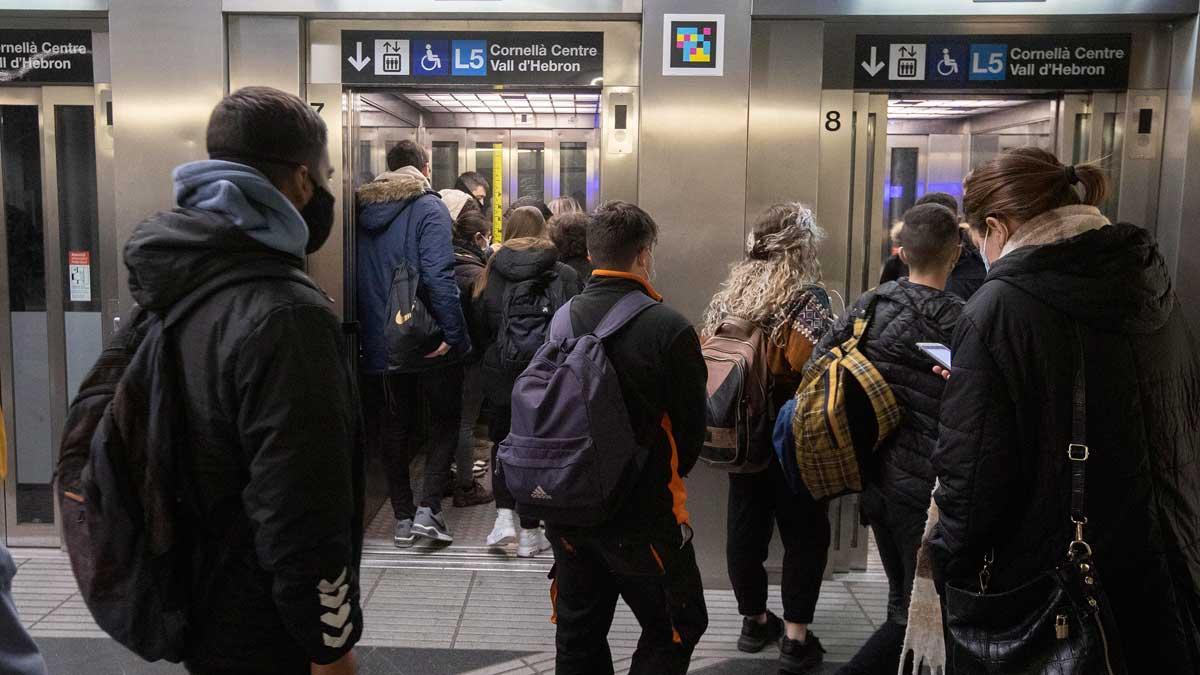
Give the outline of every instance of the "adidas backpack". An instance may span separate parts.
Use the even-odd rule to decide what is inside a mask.
[[[808,368],[797,391],[793,426],[795,463],[801,482],[816,499],[830,498],[862,491],[861,465],[900,425],[902,411],[890,387],[876,367],[862,354],[859,347],[873,319],[877,298],[873,295],[862,315],[855,317],[852,337],[835,347]],[[790,469],[791,461],[784,461],[783,466]]]
[[[83,382],[68,411],[56,474],[65,546],[82,597],[98,626],[118,642],[148,661],[182,661],[189,634],[189,618],[193,610],[190,514],[197,512],[187,471],[179,471],[181,440],[187,438],[176,363],[178,349],[171,328],[214,293],[225,288],[267,278],[281,278],[316,287],[302,272],[282,265],[278,270],[250,269],[212,279],[175,303],[165,315],[136,308],[130,322],[113,337]]]
[[[706,436],[700,458],[710,466],[735,473],[754,473],[767,468],[773,452],[771,443],[772,415],[770,408],[771,377],[766,358],[766,335],[753,322],[730,316],[719,325],[714,335],[703,343],[702,352],[707,368]]]
[[[522,516],[565,526],[594,527],[616,515],[636,477],[646,462],[647,450],[637,442],[617,375],[602,342],[657,302],[641,292],[630,292],[615,303],[593,332],[576,338],[571,327],[570,301],[554,315],[549,339],[515,383],[512,394],[511,431],[497,452],[500,470]]]

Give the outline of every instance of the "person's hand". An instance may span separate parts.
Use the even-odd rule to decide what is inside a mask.
[[[943,378],[945,380],[949,380],[951,372],[950,369],[943,368],[942,366],[934,366],[932,370],[936,374]]]
[[[353,651],[350,651],[338,660],[331,664],[323,665],[312,663],[310,670],[311,675],[356,675],[357,671],[357,662]]]
[[[446,342],[442,342],[438,348],[433,352],[426,354],[424,358],[428,359],[437,358],[442,356],[449,352],[451,348]]]

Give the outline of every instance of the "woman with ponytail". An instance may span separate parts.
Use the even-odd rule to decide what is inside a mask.
[[[727,563],[740,614],[744,617],[738,649],[754,653],[780,640],[782,673],[800,675],[816,667],[822,661],[823,648],[815,635],[809,631],[825,568],[830,532],[825,506],[792,491],[776,458],[760,473],[731,474],[728,507]],[[766,358],[774,382],[771,397],[775,411],[794,394],[804,367],[816,344],[832,324],[828,296],[822,287],[818,244],[825,236],[809,209],[795,202],[772,205],[756,222],[748,238],[745,258],[733,266],[729,277],[709,305],[701,331],[702,339],[711,337],[726,318],[737,317],[755,323],[768,338]],[[767,576],[763,567],[776,523],[785,549],[782,584],[784,620],[767,610]]]
[[[1200,368],[1195,341],[1185,323],[1168,268],[1150,232],[1134,224],[1111,224],[1098,208],[1109,194],[1109,181],[1099,166],[1065,166],[1043,149],[1023,148],[1009,151],[975,169],[965,180],[963,207],[990,273],[965,310],[952,340],[953,361],[941,407],[939,443],[932,460],[941,485],[934,494],[941,517],[929,538],[935,577],[949,598],[1006,593],[1063,564],[1070,544],[1077,555],[1090,546],[1089,578],[1106,594],[1116,629],[1105,638],[1111,673],[1200,673]],[[1072,618],[1063,625],[1058,640],[1080,634]],[[951,643],[948,673],[964,668]],[[1049,672],[1007,661],[1009,672]]]

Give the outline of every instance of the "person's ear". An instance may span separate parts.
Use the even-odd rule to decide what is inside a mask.
[[[1011,235],[1008,225],[1002,220],[992,216],[988,216],[985,221],[989,232],[997,232],[1000,238],[1006,243]]]
[[[422,171],[423,175],[429,180],[432,176],[432,170],[431,163],[427,162]]]
[[[908,256],[906,249],[902,246],[898,248],[897,254],[900,259],[906,266],[909,265]]]
[[[305,165],[299,165],[287,174],[283,185],[278,186],[280,190],[298,210],[302,210],[313,197],[314,189],[310,176],[310,169]]]

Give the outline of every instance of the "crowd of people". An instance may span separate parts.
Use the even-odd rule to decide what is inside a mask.
[[[178,653],[191,673],[352,673],[362,622],[360,579],[364,457],[384,460],[398,548],[420,539],[454,541],[442,504],[447,496],[457,508],[495,502],[495,523],[486,543],[526,557],[553,551],[552,601],[559,675],[612,674],[607,634],[622,598],[643,628],[630,673],[684,674],[708,621],[684,483],[711,438],[706,343],[734,318],[760,331],[776,450],[760,469],[729,474],[726,557],[742,626],[737,648],[752,653],[777,644],[781,674],[814,673],[825,657],[813,625],[831,536],[826,504],[796,480],[792,400],[831,354],[856,349],[877,372],[901,414],[896,429],[859,454],[862,521],[871,527],[889,587],[887,618],[839,674],[915,672],[920,662],[972,674],[970,644],[990,629],[955,602],[1021,590],[1068,557],[1104,595],[1094,614],[1056,616],[1060,641],[1100,623],[1107,669],[1061,672],[1200,673],[1200,361],[1152,234],[1134,225],[1110,223],[1101,212],[1109,179],[1092,165],[1068,166],[1041,149],[1014,149],[980,165],[964,180],[962,204],[951,194],[927,194],[902,217],[881,283],[836,315],[818,262],[824,233],[809,208],[787,201],[763,211],[697,328],[651,285],[659,225],[639,206],[615,200],[587,213],[574,199],[516,200],[504,213],[500,240],[494,242],[488,181],[471,172],[440,193],[431,189],[429,154],[406,140],[387,152],[387,171],[357,189],[357,372],[329,298],[301,272],[305,256],[321,248],[334,220],[325,126],[308,105],[282,92],[257,86],[232,93],[213,112],[206,137],[210,159],[176,169],[176,208],[141,223],[124,251],[134,297],[171,342],[173,395],[188,433],[175,463],[185,480],[175,527],[185,522],[183,592],[190,610]],[[79,469],[98,460],[65,441],[59,479],[65,505],[87,509],[104,475]],[[765,560],[776,527],[783,544],[782,618],[769,610]],[[564,428],[584,410],[606,428],[585,439],[527,430]],[[66,536],[77,576],[104,533],[93,520],[90,542]],[[595,475],[606,499],[583,509],[583,491],[556,478]],[[417,359],[398,357],[397,344],[423,325],[430,332]],[[0,641],[21,646],[18,672],[36,672],[41,663],[15,634]],[[851,427],[871,423],[862,401],[846,403]],[[917,343],[948,346],[953,362],[939,363]],[[410,468],[424,454],[420,493],[414,494]],[[983,647],[996,670],[1016,657]],[[626,439],[620,453],[599,452],[613,437]],[[476,439],[479,420],[486,419],[487,441]],[[132,405],[118,387],[112,404]],[[154,438],[154,425],[129,431]],[[620,455],[629,465],[600,467]]]

